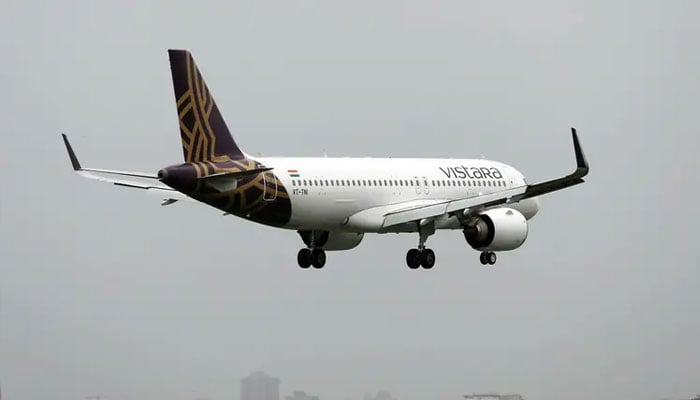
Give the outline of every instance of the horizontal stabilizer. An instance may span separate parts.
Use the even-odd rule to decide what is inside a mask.
[[[153,193],[167,198],[171,198],[181,200],[193,200],[184,194],[175,190],[161,182],[156,175],[138,172],[121,171],[89,168],[82,167],[75,152],[72,147],[66,135],[62,133],[62,136],[70,161],[75,172],[82,177],[111,183],[118,186],[146,190],[147,193]]]
[[[199,178],[201,180],[211,187],[220,192],[226,192],[237,188],[239,179],[246,177],[254,176],[267,171],[272,170],[272,168],[259,168],[255,169],[243,171],[226,172],[214,174]]]

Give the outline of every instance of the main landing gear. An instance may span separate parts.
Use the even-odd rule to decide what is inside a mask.
[[[416,269],[421,266],[425,269],[431,269],[435,264],[436,257],[433,250],[425,247],[425,243],[428,237],[429,236],[435,233],[434,219],[423,219],[418,223],[419,241],[418,248],[409,249],[406,255],[406,263],[410,269]]]
[[[480,261],[482,265],[493,265],[497,262],[497,257],[495,253],[490,251],[485,251],[481,253],[480,257]]]
[[[322,247],[327,243],[329,237],[329,233],[325,231],[310,231],[297,231],[308,248],[302,248],[298,253],[297,259],[299,266],[303,269],[307,269],[312,266],[316,269],[320,269],[323,268],[326,262],[326,254]]]
[[[326,255],[324,250],[319,248],[312,249],[304,248],[298,251],[297,259],[299,266],[303,269],[307,269],[312,266],[317,269],[323,268],[325,264],[326,260]]]
[[[408,251],[406,256],[406,260],[407,264],[410,269],[416,269],[421,266],[425,269],[430,269],[434,266],[435,262],[435,255],[433,249],[425,248],[422,250],[414,248]]]

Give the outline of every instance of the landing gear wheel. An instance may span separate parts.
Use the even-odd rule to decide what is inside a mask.
[[[410,249],[407,253],[406,258],[406,262],[409,268],[412,269],[417,269],[421,264],[421,252],[417,249],[413,248],[415,249]]]
[[[300,250],[299,250],[298,254],[297,259],[299,265],[302,269],[306,269],[310,267],[312,263],[312,255],[311,250],[307,249],[308,248],[304,248]]]
[[[488,265],[486,264],[494,265],[496,262],[497,258],[496,253],[490,251],[486,251],[481,253],[480,257],[480,261],[482,265]]]
[[[488,264],[493,265],[496,263],[497,259],[496,253],[492,252],[488,252],[487,258]]]
[[[430,269],[434,266],[435,262],[435,255],[433,250],[431,249],[426,248],[421,252],[420,256],[421,260],[420,259],[421,266],[425,269]]]
[[[311,262],[314,268],[318,269],[323,268],[326,262],[326,258],[325,251],[322,249],[314,249],[311,253]]]

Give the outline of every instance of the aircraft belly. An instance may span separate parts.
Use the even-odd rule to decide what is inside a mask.
[[[327,196],[317,195],[308,195],[306,196],[293,196],[292,201],[292,212],[289,225],[295,229],[321,229],[334,230],[341,229],[345,222],[348,216],[354,212],[357,206],[355,200],[337,200]]]

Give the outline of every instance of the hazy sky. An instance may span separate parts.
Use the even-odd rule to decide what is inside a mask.
[[[700,260],[698,199],[700,82],[700,1],[527,1],[360,1],[96,2],[4,1],[0,17],[2,145],[0,149],[0,377],[5,399],[79,399],[95,394],[111,399],[239,399],[239,378],[258,368],[282,379],[282,394],[301,389],[325,399],[359,399],[364,392],[387,388],[401,400],[456,399],[472,391],[520,392],[530,399],[555,400],[679,398],[700,392]],[[592,169],[587,184],[546,196],[522,249],[501,255],[495,268],[483,268],[459,231],[437,233],[428,242],[438,255],[435,269],[411,271],[404,264],[405,251],[417,243],[417,235],[370,235],[353,251],[330,253],[324,270],[300,271],[295,262],[301,241],[296,233],[256,225],[192,203],[161,207],[159,198],[77,177],[72,171],[58,133],[66,131],[85,166],[153,172],[182,158],[166,48],[191,48],[238,143],[250,154],[303,155],[488,157],[511,163],[534,181],[569,173],[574,164],[568,127],[577,126]]]

